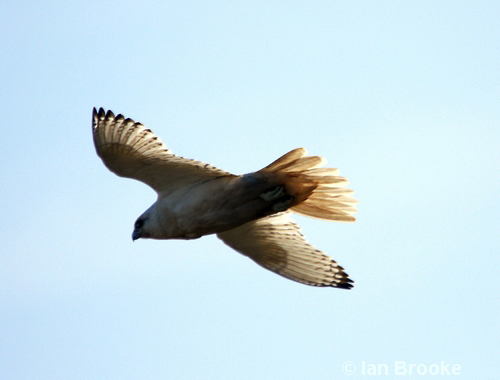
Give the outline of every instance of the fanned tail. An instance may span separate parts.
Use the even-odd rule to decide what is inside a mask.
[[[307,151],[301,147],[289,152],[258,172],[262,173],[271,172],[279,175],[282,179],[287,193],[294,197],[294,201],[289,210],[300,215],[326,220],[352,222],[356,219],[351,215],[357,211],[354,205],[358,203],[352,196],[353,191],[344,187],[348,184],[347,179],[338,175],[340,170],[332,168],[321,168],[327,163],[323,157],[315,156],[307,156]]]

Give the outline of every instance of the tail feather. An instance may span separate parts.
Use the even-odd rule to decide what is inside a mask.
[[[302,147],[291,151],[258,172],[273,172],[282,177],[287,192],[295,198],[295,202],[289,210],[295,213],[310,217],[328,220],[350,222],[356,220],[352,214],[357,211],[353,205],[359,203],[352,197],[353,191],[344,187],[348,184],[347,179],[338,175],[340,170],[332,168],[319,168],[327,163],[324,158],[317,156],[306,156],[307,152]]]
[[[354,190],[348,189],[341,187],[336,188],[328,187],[319,187],[315,190],[315,194],[326,193],[330,195],[335,195],[333,194],[341,195],[345,195],[345,196],[354,194]],[[350,199],[356,203],[360,203],[359,202],[353,199],[354,198],[348,198]]]
[[[339,174],[339,170],[335,168],[313,168],[315,169],[310,169],[307,173],[308,176],[336,176]]]
[[[327,163],[324,158],[316,156],[306,156],[308,157],[303,157],[296,160],[287,164],[280,169],[280,171],[291,172],[298,172],[311,169],[322,166]]]
[[[292,163],[301,158],[307,154],[306,150],[302,148],[298,148],[289,152],[261,170],[261,171],[265,171],[274,172],[282,170],[288,164]]]
[[[334,208],[325,207],[321,205],[316,205],[304,202],[292,208],[291,207],[291,211],[300,215],[324,220],[337,221],[351,222],[356,221],[354,217],[348,213]]]

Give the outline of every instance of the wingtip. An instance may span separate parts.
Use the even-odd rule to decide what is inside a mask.
[[[336,288],[347,290],[351,290],[353,287],[353,285],[349,283],[347,284],[345,284],[337,285]]]
[[[101,106],[98,111],[96,107],[93,107],[93,116],[96,117],[102,118],[103,117],[106,115],[106,112]],[[110,112],[109,110],[108,112]]]
[[[92,121],[92,128],[95,129],[95,128],[98,123],[98,113],[96,109],[96,107],[93,108]]]
[[[344,289],[348,290],[353,288],[354,286],[354,281],[349,278],[345,278],[342,282],[334,285],[334,287],[341,288],[339,289]]]
[[[114,119],[115,117],[114,113],[110,110],[109,110],[105,113],[105,111],[101,108],[103,115],[105,114],[105,117],[107,119]]]
[[[98,125],[99,121],[99,120],[103,120],[105,118],[106,114],[103,108],[101,106],[98,111],[96,107],[93,107],[92,124],[94,128]]]

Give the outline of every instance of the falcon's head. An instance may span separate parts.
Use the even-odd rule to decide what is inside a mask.
[[[136,221],[134,225],[134,230],[132,236],[133,241],[134,241],[140,238],[146,238],[150,236],[147,231],[147,227],[146,227],[148,219],[148,218],[144,216],[140,216]]]
[[[132,238],[134,241],[140,238],[161,239],[168,239],[176,237],[176,222],[171,218],[170,214],[167,210],[163,212],[158,212],[157,202],[155,203],[138,218],[135,223]]]
[[[134,230],[132,236],[133,241],[134,241],[140,238],[146,238],[161,239],[163,234],[159,229],[160,224],[158,221],[156,209],[154,203],[150,208],[145,211],[142,215],[138,217],[134,225]]]

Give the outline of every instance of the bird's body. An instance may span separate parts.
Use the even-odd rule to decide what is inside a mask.
[[[93,112],[93,133],[97,153],[109,169],[118,175],[139,180],[151,186],[158,194],[157,201],[136,220],[133,235],[134,240],[141,238],[166,239],[193,239],[214,233],[227,244],[255,261],[260,265],[290,279],[310,285],[350,288],[352,281],[337,263],[325,254],[311,246],[304,238],[298,227],[289,217],[290,212],[326,220],[355,221],[352,215],[356,201],[351,197],[353,191],[343,188],[347,182],[345,178],[339,177],[336,169],[318,168],[326,163],[321,157],[307,156],[304,149],[295,149],[261,170],[243,175],[234,175],[200,162],[176,156],[149,130],[140,124],[102,109]]]
[[[160,239],[194,239],[205,235],[217,233],[229,230],[248,222],[272,214],[272,205],[277,202],[273,200],[266,201],[260,195],[278,185],[278,181],[265,181],[253,173],[243,176],[222,176],[209,181],[191,185],[163,197],[158,197],[156,203],[139,218],[154,218],[158,227],[152,236],[140,236]]]

